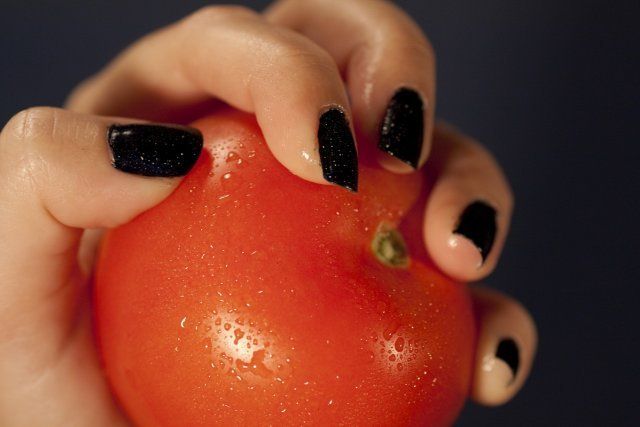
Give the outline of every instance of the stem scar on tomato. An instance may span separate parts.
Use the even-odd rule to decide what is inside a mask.
[[[409,264],[409,257],[407,247],[403,238],[400,232],[385,222],[381,222],[378,226],[373,238],[371,246],[373,253],[378,260],[385,265],[395,268],[408,268]]]

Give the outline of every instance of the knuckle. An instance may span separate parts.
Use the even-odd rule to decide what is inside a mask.
[[[40,139],[42,136],[51,135],[55,127],[56,119],[56,109],[49,107],[32,107],[21,111],[11,118],[2,131],[2,140],[6,143],[11,142],[17,145],[21,146],[33,141]]]
[[[86,79],[75,86],[67,97],[65,103],[65,107],[79,111],[83,111],[90,110],[91,101],[92,99],[91,95],[98,81],[98,75]]]
[[[395,30],[390,30],[387,39],[389,42],[394,44],[395,48],[399,50],[408,57],[415,58],[424,58],[430,61],[435,60],[435,51],[433,46],[429,40],[422,34],[418,34],[402,29]]]
[[[255,16],[256,12],[244,6],[232,5],[209,5],[201,8],[186,17],[184,21],[188,26],[195,26],[210,25],[216,22],[233,20]]]
[[[477,164],[479,169],[476,173],[482,176],[488,176],[494,184],[493,188],[499,196],[500,204],[504,212],[509,214],[513,210],[514,202],[514,193],[502,167],[493,153],[485,146],[474,140],[469,140],[470,155],[472,164]]]
[[[291,39],[284,37],[276,41],[277,47],[274,56],[276,56],[273,61],[268,62],[288,70],[295,70],[295,75],[300,75],[300,71],[306,71],[310,73],[317,74],[338,73],[336,63],[327,51],[312,43],[304,40]]]
[[[326,68],[331,64],[332,60],[321,52],[311,50],[301,46],[293,44],[283,44],[280,48],[278,52],[279,59],[284,62],[281,62],[293,68],[297,67],[314,69],[319,68]]]
[[[383,0],[380,4],[380,15],[384,17],[379,24],[379,31],[382,36],[381,39],[393,44],[395,48],[403,49],[407,54],[418,55],[431,59],[435,57],[435,51],[433,46],[420,27],[412,18],[403,11],[391,3]]]
[[[51,139],[55,134],[58,118],[58,110],[50,107],[32,107],[19,112],[10,119],[0,134],[0,168],[3,172],[3,178],[22,183],[31,188],[37,187],[43,171],[47,169],[42,143]]]

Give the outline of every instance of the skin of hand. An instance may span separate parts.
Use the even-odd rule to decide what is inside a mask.
[[[5,125],[0,136],[0,322],[0,426],[122,426],[129,424],[115,405],[99,367],[91,329],[88,284],[99,230],[123,224],[167,197],[198,158],[203,139],[197,130],[154,122],[188,123],[217,99],[255,115],[271,151],[281,163],[300,178],[325,185],[339,185],[357,192],[357,151],[374,149],[382,167],[397,173],[424,173],[433,185],[424,216],[425,246],[438,267],[457,280],[474,281],[487,276],[495,267],[508,230],[514,197],[496,161],[481,145],[448,125],[435,122],[435,53],[422,31],[402,10],[383,0],[280,0],[262,14],[237,6],[209,6],[136,42],[99,73],[79,86],[71,95],[65,109],[38,107],[19,112]],[[479,321],[477,364],[470,395],[479,403],[493,406],[508,401],[522,387],[531,367],[537,341],[534,323],[522,305],[494,291],[473,287],[472,292]],[[358,134],[378,143],[356,146]]]

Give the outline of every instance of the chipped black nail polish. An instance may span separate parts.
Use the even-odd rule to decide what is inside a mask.
[[[358,187],[358,166],[357,153],[353,136],[344,112],[338,108],[331,108],[322,114],[319,121],[318,137],[320,160],[324,178],[328,181],[343,187],[351,191],[356,192]]]
[[[203,145],[203,138],[201,133],[196,129],[174,125],[140,124],[133,124],[119,125],[115,124],[109,127],[107,137],[112,156],[112,164],[115,168],[124,172],[151,177],[176,177],[186,175],[196,162],[201,152]]]
[[[494,242],[497,229],[496,218],[496,210],[484,202],[480,201],[475,201],[465,208],[461,216],[458,224],[454,232],[463,236],[471,240],[481,253],[483,261],[485,261],[491,250]]]
[[[497,348],[496,353],[496,357],[502,360],[511,368],[513,375],[514,380],[517,374],[520,362],[519,355],[519,349],[517,345],[513,339],[509,338],[505,338],[500,341]]]
[[[382,150],[417,169],[422,149],[424,134],[424,104],[420,95],[414,90],[407,88],[401,88],[394,94],[389,103],[380,127],[380,137],[378,147]]]

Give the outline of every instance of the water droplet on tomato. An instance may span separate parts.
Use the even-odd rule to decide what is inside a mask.
[[[405,341],[403,337],[398,337],[395,342],[394,346],[397,352],[402,352],[404,348],[404,343]]]
[[[376,309],[378,313],[378,314],[383,315],[387,314],[386,313],[387,308],[387,304],[383,301],[378,301],[376,305]]]
[[[201,342],[201,344],[204,350],[209,350],[211,346],[211,338],[207,337],[208,338],[204,338]]]
[[[391,340],[391,339],[398,329],[400,325],[400,323],[396,321],[394,321],[384,330],[383,335],[384,339],[388,341]]]
[[[234,345],[237,345],[239,341],[245,334],[243,330],[239,329],[235,329],[234,332],[235,339],[234,340]]]
[[[228,163],[235,162],[239,157],[239,155],[234,151],[229,151],[227,154],[225,161]]]
[[[398,363],[397,365],[397,369],[398,371],[402,371],[403,369],[403,365],[402,363]]]
[[[265,365],[264,360],[266,355],[264,350],[257,350],[252,353],[251,361],[245,362],[239,359],[236,360],[236,365],[240,373],[250,372],[258,376],[265,378],[270,378],[274,373]]]

